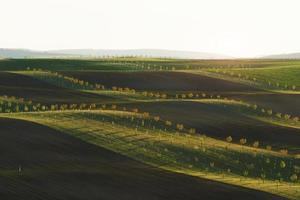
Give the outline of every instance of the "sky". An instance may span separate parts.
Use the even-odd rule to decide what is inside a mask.
[[[159,49],[182,50],[217,53],[238,57],[246,57],[285,53],[300,52],[300,0],[294,0],[25,0],[0,0],[0,48],[22,48],[38,50],[71,49],[89,48],[96,49]]]

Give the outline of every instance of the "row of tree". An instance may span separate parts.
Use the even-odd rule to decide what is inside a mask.
[[[210,144],[205,144],[206,139],[204,135],[196,134],[201,142],[201,148],[197,147],[194,142],[189,142],[185,143],[187,146],[182,149],[188,149],[194,146],[194,149],[197,153],[180,152],[176,151],[177,156],[183,156],[181,159],[185,160],[188,164],[188,168],[196,169],[199,167],[206,170],[221,173],[237,174],[246,178],[249,176],[261,178],[263,182],[267,179],[272,180],[296,182],[298,181],[298,177],[300,170],[299,166],[295,160],[284,156],[269,156],[269,154],[258,153],[254,150],[252,155],[246,152],[237,152],[233,151],[234,148],[228,150],[227,156],[230,155],[234,161],[235,165],[230,164],[230,169],[227,164],[222,163],[223,153],[217,147],[215,152],[215,148],[209,148]],[[155,129],[150,134],[158,134],[157,138],[166,131],[165,125],[167,128],[169,134],[171,129],[176,133],[183,132],[182,136],[186,136],[186,141],[188,141],[191,136],[196,133],[196,129],[188,129],[183,124],[175,123],[169,120],[163,120],[158,116],[151,116],[149,113],[145,114],[136,108],[129,109],[125,109],[135,113],[138,115],[133,116],[128,113],[123,115],[123,118],[117,117],[112,117],[107,120],[113,124],[122,124],[137,129],[145,133],[149,132],[144,130]],[[172,153],[173,149],[164,146],[167,138],[165,136],[160,145],[156,144],[157,157],[162,157],[162,155]],[[238,142],[242,145],[246,145],[248,142],[246,138],[240,138]],[[255,148],[260,148],[260,141],[255,141],[250,145]],[[233,143],[233,138],[229,136],[225,139],[229,143]],[[267,146],[267,150],[272,150],[272,146]],[[172,137],[170,137],[170,142],[172,142]],[[154,148],[150,144],[149,142],[150,148]]]

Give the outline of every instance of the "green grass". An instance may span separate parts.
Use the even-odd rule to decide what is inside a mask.
[[[279,90],[284,90],[295,91],[299,90],[300,86],[300,64],[293,63],[290,65],[272,66],[257,68],[239,68],[217,69],[208,69],[208,72],[211,72],[219,74],[221,76],[234,78],[244,83],[248,83],[254,85],[259,86],[266,89]]]
[[[64,70],[112,70],[116,71],[137,70],[172,70],[173,68],[177,70],[196,69],[209,68],[220,67],[225,68],[240,67],[244,68],[248,67],[253,68],[274,66],[299,65],[300,61],[294,60],[196,60],[170,59],[148,58],[131,58],[127,57],[127,58],[93,59],[94,58],[86,59],[71,58],[69,59],[0,59],[0,71],[24,70],[29,67],[33,69],[34,68],[41,68],[45,70],[53,70],[57,71]],[[142,65],[145,68],[141,68]]]
[[[232,70],[233,72],[238,73],[244,74],[252,77],[256,77],[258,81],[268,82],[270,81],[272,85],[276,85],[278,83],[281,88],[285,89],[286,84],[290,90],[292,85],[296,86],[299,90],[300,86],[300,78],[299,80],[300,74],[300,65],[296,65],[298,66],[278,67],[267,68],[253,69],[241,69],[236,69]]]

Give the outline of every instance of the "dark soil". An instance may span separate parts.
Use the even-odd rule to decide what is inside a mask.
[[[199,75],[180,72],[95,72],[73,71],[64,71],[63,74],[71,76],[94,83],[100,83],[108,87],[118,86],[119,87],[126,87],[133,88],[139,90],[162,91],[205,91],[209,92],[244,91],[257,91],[257,89],[247,86],[240,84],[233,83],[229,81],[221,80]]]
[[[300,152],[300,129],[291,128],[269,124],[246,116],[247,113],[242,113],[220,105],[219,106],[193,102],[157,102],[155,103],[139,103],[128,105],[131,107],[136,107],[143,111],[158,115],[164,119],[173,121],[173,123],[182,123],[189,127],[195,128],[203,134],[223,140],[229,135],[233,137],[234,142],[238,142],[242,138],[246,138],[249,142],[260,141],[261,144],[265,145],[270,144],[275,148],[287,148],[296,152]]]
[[[109,102],[115,100],[107,96],[92,94],[84,93],[79,91],[67,89],[55,86],[39,80],[34,78],[23,75],[6,72],[0,72],[0,95],[14,96],[19,98],[23,98],[27,100],[31,100],[35,102],[48,104],[55,103],[61,104],[64,103],[92,103],[101,101],[104,102]]]

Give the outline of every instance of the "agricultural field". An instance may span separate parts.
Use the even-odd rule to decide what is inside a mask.
[[[126,57],[120,58],[79,59],[0,59],[0,197],[7,199],[85,199],[178,199],[209,199],[216,200],[239,199],[256,199],[267,200],[300,199],[300,61],[294,60],[182,60]]]

